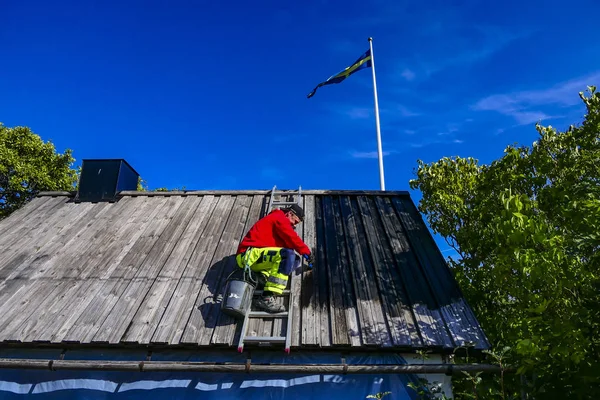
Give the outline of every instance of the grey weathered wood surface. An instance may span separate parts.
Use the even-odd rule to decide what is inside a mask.
[[[18,265],[14,264],[12,273],[8,275],[8,279],[16,278],[23,279],[37,278],[51,268],[50,262],[60,257],[61,253],[69,249],[64,244],[75,236],[80,230],[85,228],[89,222],[98,212],[102,212],[103,207],[95,207],[91,204],[78,204],[72,203],[67,204],[54,214],[48,217],[42,227],[42,231],[28,238],[28,242],[16,244],[20,247],[21,252],[26,255]]]
[[[407,319],[403,308],[408,302],[405,293],[402,291],[401,284],[395,273],[396,271],[395,266],[390,259],[390,254],[391,250],[387,247],[385,232],[381,232],[381,227],[377,212],[371,199],[363,197],[358,199],[359,208],[365,230],[368,245],[375,268],[375,274],[382,298],[389,331],[394,345],[399,346],[410,346],[409,332],[407,328]]]
[[[410,276],[410,272],[416,268],[414,263],[410,263],[413,259],[410,254],[412,250],[406,244],[400,222],[389,205],[389,198],[376,198],[375,203],[385,235],[388,239],[383,262],[394,266],[385,280],[392,280],[395,285],[391,290],[399,291],[398,297],[400,301],[397,308],[400,316],[396,321],[400,324],[403,341],[412,346],[424,346],[423,339],[427,337],[424,332],[420,336],[418,330],[419,316],[424,314],[417,311],[420,306],[416,296],[421,293],[426,293],[427,288],[419,286],[419,274]]]
[[[7,229],[2,236],[7,238],[7,241],[0,245],[1,254],[0,265],[0,279],[8,279],[10,274],[11,280],[18,272],[20,267],[35,252],[46,243],[46,241],[52,239],[52,236],[46,234],[47,228],[57,221],[54,217],[59,216],[59,210],[64,212],[64,210],[70,208],[66,198],[58,199],[52,198],[51,201],[41,205],[36,212],[32,213],[30,217],[25,219],[21,224],[14,225]]]
[[[331,325],[333,324],[330,305],[332,302],[332,294],[329,288],[329,270],[331,269],[328,263],[326,247],[326,233],[324,223],[326,216],[324,215],[322,198],[315,197],[315,210],[317,241],[317,253],[315,256],[317,267],[313,273],[313,277],[317,282],[319,303],[318,304],[318,312],[320,319],[320,324],[319,341],[319,345],[323,347],[328,347],[336,343],[332,333]]]
[[[309,274],[309,272],[304,272],[305,260],[300,258],[299,267],[293,271],[290,277],[290,283],[289,288],[293,295],[289,304],[291,311],[291,346],[300,346],[303,327],[303,314],[301,304],[302,300],[303,288],[302,290],[304,276]],[[308,237],[308,227],[305,218],[296,228],[298,234],[312,251],[312,244]],[[287,334],[287,322],[284,318],[283,320],[277,321],[275,326],[274,331],[281,331],[283,321],[285,326],[285,331]],[[300,204],[305,210],[305,215],[307,206],[306,196],[303,196]]]
[[[224,207],[222,200],[210,195],[203,197],[203,201],[199,208],[195,220],[192,240],[182,262],[186,266],[177,284],[155,332],[150,342],[164,344],[178,344],[186,324],[194,301],[194,283],[201,279],[200,270],[197,264],[198,258],[206,248],[203,244],[207,242],[207,237],[214,229],[216,218],[209,218]],[[217,201],[221,204],[217,209]]]
[[[21,341],[28,342],[49,342],[55,325],[59,324],[62,319],[67,315],[63,310],[67,309],[70,304],[73,304],[73,300],[77,298],[77,292],[86,292],[92,282],[86,280],[62,279],[61,285],[63,285],[56,297],[51,299],[47,304],[39,307],[40,312],[34,312],[30,317],[30,323],[22,327],[22,331],[18,333]]]
[[[218,267],[215,268],[216,273],[212,284],[212,303],[209,303],[210,310],[205,321],[208,325],[208,329],[205,329],[205,333],[200,343],[202,345],[214,344],[223,345],[231,345],[233,340],[233,331],[229,329],[236,321],[232,318],[222,314],[220,311],[220,304],[217,300],[218,295],[223,292],[227,277],[237,268],[236,261],[232,254],[234,253],[246,226],[252,201],[252,197],[248,196],[237,196],[235,207],[226,226],[216,251],[213,262],[219,262]],[[213,330],[209,327],[214,324]]]
[[[205,325],[204,324],[203,313],[208,315],[208,306],[204,306],[206,298],[209,292],[207,288],[201,293],[205,279],[210,268],[213,257],[226,223],[234,205],[234,197],[226,195],[220,198],[216,208],[212,214],[207,228],[202,235],[197,251],[191,261],[195,268],[195,272],[189,280],[183,282],[182,290],[187,293],[187,300],[184,307],[189,311],[186,320],[180,322],[184,325],[178,327],[177,334],[176,343],[197,344]]]
[[[75,339],[70,339],[68,335],[73,326],[78,326],[92,330],[91,321],[87,319],[91,303],[100,299],[105,299],[105,295],[110,289],[115,280],[107,281],[108,277],[125,256],[142,233],[144,224],[148,223],[152,214],[149,210],[150,205],[148,198],[138,197],[132,197],[116,204],[113,208],[117,210],[122,210],[123,215],[118,212],[113,212],[113,216],[107,221],[108,225],[104,229],[108,234],[97,239],[100,245],[84,259],[86,260],[82,266],[81,278],[92,281],[87,293],[83,293],[73,309],[68,312],[68,317],[63,319],[61,325],[52,335],[51,342],[71,341],[79,341]],[[76,338],[78,333],[71,333]],[[123,218],[124,215],[129,215],[129,218]],[[98,307],[92,309],[97,310]]]
[[[96,296],[89,304],[76,322],[67,332],[64,340],[71,342],[78,342],[87,343],[91,342],[101,326],[111,315],[114,306],[127,286],[137,270],[146,257],[156,239],[156,233],[164,228],[164,219],[157,218],[171,208],[165,197],[162,201],[145,202],[141,209],[144,213],[140,220],[136,235],[131,237],[124,244],[128,251],[125,256],[117,260],[108,260],[109,265],[102,279],[102,286]]]
[[[41,206],[52,201],[50,197],[36,197],[25,207],[20,208],[11,214],[10,218],[5,218],[0,221],[0,232],[4,232],[0,237],[0,248],[8,249],[8,241],[12,239],[16,239],[20,237],[19,232],[14,227],[18,225],[21,229],[24,228],[28,221],[32,219],[30,217],[33,213],[37,213]],[[63,199],[65,202],[67,199]]]
[[[463,345],[467,342],[475,343],[476,347],[484,347],[487,340],[471,309],[466,303],[458,287],[455,283],[451,273],[433,239],[426,227],[421,216],[413,203],[404,199],[393,199],[392,203],[400,216],[403,224],[409,234],[407,236],[411,246],[419,258],[420,263],[423,267],[428,284],[433,288],[435,298],[440,307],[440,320],[452,337],[452,341],[449,345]],[[465,321],[461,324],[457,324],[456,321]]]
[[[295,331],[292,344],[297,347],[301,344],[308,345],[319,345],[318,339],[320,330],[320,321],[317,308],[319,291],[315,277],[315,270],[311,271],[306,271],[302,273],[301,288],[300,292],[295,291],[297,297],[296,301],[300,301],[301,316],[301,322],[300,326],[301,330],[297,336]],[[306,218],[304,224],[304,240],[315,256],[316,249],[315,218]],[[304,207],[306,215],[315,215],[315,196],[304,196]],[[314,268],[320,268],[317,264]],[[294,324],[294,329],[298,329]]]
[[[359,319],[360,336],[366,346],[379,345],[386,347],[391,345],[391,339],[389,335],[379,296],[377,285],[377,277],[366,241],[366,236],[361,225],[360,213],[355,200],[345,195],[341,199],[341,215],[344,223],[345,235],[347,240],[349,255],[349,268],[352,274],[352,282],[356,295],[357,308]]]
[[[206,276],[205,284],[200,294],[201,298],[207,298],[211,300],[206,303],[208,309],[204,317],[205,326],[198,344],[202,345],[217,344],[231,344],[232,338],[224,335],[228,330],[228,326],[235,322],[234,320],[227,317],[220,320],[220,304],[217,300],[218,294],[222,293],[228,275],[236,268],[236,263],[232,254],[239,243],[239,239],[242,234],[247,220],[252,197],[247,196],[236,196],[234,208],[224,229],[211,263],[213,267]],[[207,297],[204,297],[205,292]]]
[[[230,344],[237,343],[236,336],[241,332],[236,332],[237,325],[235,320],[220,312],[216,328],[212,339],[212,343],[219,344]],[[236,249],[239,242],[256,221],[257,222],[261,216],[261,211],[264,209],[265,197],[259,195],[253,197],[243,229],[239,231],[239,235],[233,245]],[[239,268],[232,253],[224,273],[224,277],[228,277],[232,270]],[[222,296],[226,280],[222,280],[220,287],[217,294]]]
[[[61,343],[160,344],[173,345],[234,346],[240,329],[237,321],[221,313],[218,299],[229,273],[237,268],[234,257],[238,242],[258,218],[269,191],[187,191],[170,193],[125,192],[113,203],[79,203],[72,201],[72,193],[47,193],[37,198],[0,223],[0,341]],[[303,191],[306,219],[298,228],[308,246],[315,250],[315,270],[291,276],[289,288],[293,291],[292,347],[363,346],[367,348],[392,347],[403,348],[418,347],[451,348],[473,341],[478,349],[489,345],[471,309],[464,299],[420,215],[406,192],[334,191]],[[280,319],[256,318],[249,326],[249,335],[284,335],[287,327]]]
[[[224,223],[216,234],[208,255],[205,259],[205,272],[197,294],[195,303],[187,327],[194,326],[193,330],[187,328],[182,339],[186,342],[206,346],[210,344],[212,336],[216,327],[219,314],[219,305],[215,300],[215,296],[221,289],[221,282],[225,279],[223,275],[226,268],[232,268],[231,264],[226,263],[231,254],[232,240],[240,234],[236,231],[244,226],[244,219],[247,215],[250,198],[245,196],[232,197],[233,204],[223,215],[221,219]]]
[[[33,229],[39,229],[39,225],[43,222],[45,217],[52,213],[53,210],[59,208],[70,200],[65,197],[60,198],[50,198],[36,199],[31,203],[16,212],[8,218],[4,219],[2,222],[4,228],[3,233],[0,237],[0,248],[6,251],[10,249],[16,241],[22,241],[25,236]],[[27,210],[31,207],[31,211]]]
[[[41,306],[45,302],[58,296],[63,285],[59,282],[50,280],[34,280],[27,290],[19,295],[15,304],[11,304],[3,315],[2,322],[0,322],[0,333],[2,331],[3,339],[9,341],[23,341],[22,328],[28,322],[31,315],[42,309]]]
[[[153,274],[154,279],[146,277],[145,282],[140,291],[144,295],[144,299],[138,307],[127,328],[126,334],[120,339],[125,342],[138,343],[148,343],[161,318],[169,300],[185,266],[182,260],[193,238],[188,231],[194,232],[195,228],[191,223],[201,201],[201,197],[187,197],[178,214],[179,218],[174,219],[171,224],[182,231],[179,237],[176,232],[170,235],[174,238],[173,246],[162,267],[156,268],[156,274]]]
[[[323,209],[327,218],[324,219],[325,233],[325,242],[328,271],[329,284],[331,325],[331,333],[333,342],[338,345],[349,345],[351,332],[353,327],[347,319],[346,306],[346,295],[343,277],[344,273],[343,268],[343,264],[348,261],[344,259],[340,253],[340,246],[336,232],[334,208],[333,203],[336,199],[326,196],[323,200]]]
[[[340,197],[335,195],[332,199],[333,213],[337,250],[337,254],[340,261],[338,273],[342,282],[341,292],[343,297],[344,311],[347,329],[347,335],[351,346],[356,347],[362,345],[362,340],[357,313],[357,296],[355,290],[355,286],[352,281],[351,266],[357,262],[349,257],[347,246],[348,236],[345,234],[340,207]]]
[[[158,273],[166,261],[187,224],[190,213],[190,204],[182,198],[170,198],[169,208],[163,219],[163,229],[159,230],[149,252],[137,268],[137,270],[111,311],[111,317],[106,319],[99,329],[93,340],[97,342],[120,343],[131,323],[136,311],[147,294]]]
[[[46,226],[40,232],[43,236],[39,241],[34,243],[34,238],[26,235],[24,243],[18,242],[14,244],[20,247],[26,256],[22,258],[21,262],[13,264],[13,270],[7,277],[26,280],[37,275],[39,270],[44,271],[46,261],[56,255],[56,251],[49,251],[49,249],[57,249],[67,241],[68,233],[76,232],[87,223],[85,215],[91,216],[100,211],[101,207],[94,210],[89,204],[78,208],[73,204],[67,204],[61,211],[65,209],[69,210],[75,215],[72,219],[64,218],[64,213],[58,212],[61,218],[52,225],[53,217],[49,215]],[[11,320],[4,330],[11,340],[27,340],[29,332],[38,324],[43,324],[43,318],[48,314],[51,319],[50,313],[44,313],[45,308],[50,307],[56,298],[60,301],[63,295],[60,290],[66,283],[61,280],[44,280],[36,282],[43,286],[40,291],[48,295],[40,302],[36,299],[31,300],[30,306],[35,305],[34,309],[29,308]],[[6,307],[14,307],[17,305],[7,301]],[[17,301],[23,301],[22,297],[12,298]],[[31,296],[37,296],[36,291],[32,290]],[[39,287],[34,284],[34,288]]]
[[[431,268],[425,264],[429,261],[424,259],[420,248],[422,237],[414,237],[414,226],[410,225],[409,216],[405,210],[401,209],[396,209],[401,227],[402,226],[404,234],[401,238],[406,249],[410,249],[408,260],[410,266],[407,270],[412,273],[410,279],[413,283],[410,296],[414,304],[415,318],[418,323],[422,339],[426,345],[434,346],[453,347],[453,343],[440,311],[440,304],[438,300],[439,292],[439,288],[432,286],[428,270]],[[414,290],[420,286],[420,290]],[[393,214],[389,215],[394,218]]]

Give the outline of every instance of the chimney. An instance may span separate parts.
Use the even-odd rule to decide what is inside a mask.
[[[137,186],[139,174],[123,159],[84,159],[82,162],[82,167],[76,201],[87,202],[115,201],[119,192],[126,190],[137,190]]]

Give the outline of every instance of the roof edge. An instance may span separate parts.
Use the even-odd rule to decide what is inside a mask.
[[[266,195],[270,194],[271,190],[190,190],[188,191],[122,191],[117,194],[120,196],[177,196],[200,195]],[[302,190],[302,195],[354,195],[377,196],[410,196],[409,191],[391,191],[369,190]],[[53,197],[62,196],[74,196],[77,191],[45,191],[39,193],[37,197],[49,196]],[[294,190],[280,190],[280,192],[288,191],[292,192]]]
[[[77,191],[42,191],[37,194],[37,197],[45,197],[50,196],[48,197],[67,196],[72,196],[76,195]]]
[[[214,351],[221,352],[227,352],[237,349],[237,345],[212,345],[155,343],[144,344],[129,342],[110,343],[102,342],[81,343],[77,342],[36,342],[0,341],[0,350],[8,349],[25,351],[44,350],[81,351],[118,351],[124,354],[133,352],[146,351],[167,351],[176,353],[183,352],[209,353]],[[365,353],[376,354],[417,354],[421,351],[426,350],[428,354],[439,355],[466,354],[466,348],[457,345],[452,347],[430,346],[398,345],[380,347],[374,346],[359,346],[353,347],[349,345],[322,347],[311,345],[292,346],[292,351],[297,354],[304,353],[337,354],[341,353],[352,354],[361,354]],[[484,357],[483,351],[491,349],[490,345],[485,347],[469,347],[468,355],[475,357]],[[248,346],[248,350],[256,350],[274,353],[282,352],[283,348]]]

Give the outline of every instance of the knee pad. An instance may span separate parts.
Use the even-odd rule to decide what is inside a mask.
[[[281,262],[280,263],[278,272],[281,274],[290,275],[294,269],[295,253],[292,249],[283,248],[280,251]]]

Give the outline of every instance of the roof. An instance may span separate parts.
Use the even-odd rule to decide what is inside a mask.
[[[236,342],[241,324],[221,312],[218,297],[230,272],[237,268],[233,255],[241,238],[264,211],[270,195],[267,191],[122,192],[119,201],[95,203],[74,202],[73,193],[51,192],[42,194],[0,223],[0,341],[26,343],[141,345],[233,346]],[[296,229],[315,252],[317,265],[313,271],[293,275],[290,284],[294,294],[292,347],[319,348],[344,347],[362,349],[411,349],[429,347],[448,350],[471,343],[478,349],[490,348],[488,342],[421,217],[407,192],[303,191],[306,220]],[[264,318],[250,326],[250,332],[259,335],[277,335],[287,327],[280,320]]]

